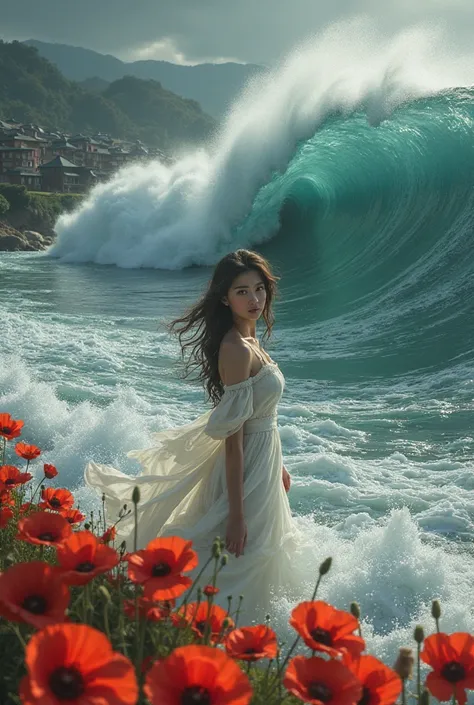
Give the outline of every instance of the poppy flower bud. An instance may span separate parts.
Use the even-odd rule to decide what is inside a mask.
[[[412,679],[414,660],[412,649],[404,647],[399,649],[399,654],[395,664],[393,668],[398,674],[402,680]]]
[[[351,602],[350,607],[350,612],[356,619],[360,619],[360,608],[357,602]]]
[[[91,524],[87,522],[87,523],[84,524],[84,529],[88,531],[90,530],[91,526]]]
[[[414,630],[414,638],[417,643],[420,644],[424,641],[424,630],[422,626],[421,625],[417,625]]]
[[[216,539],[213,543],[212,548],[212,556],[215,558],[219,558],[221,554],[221,545],[220,540]]]
[[[225,554],[221,557],[221,566],[224,567],[227,565],[228,561],[228,556],[229,555]]]
[[[432,605],[431,613],[433,618],[437,621],[441,616],[441,609],[440,604],[438,600],[433,600]]]
[[[135,486],[133,490],[132,496],[132,500],[135,505],[137,505],[140,501],[140,490],[138,486]]]
[[[321,576],[326,575],[329,571],[331,567],[332,563],[332,557],[328,557],[320,564],[319,569],[319,573]]]

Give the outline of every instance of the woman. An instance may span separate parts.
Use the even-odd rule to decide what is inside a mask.
[[[178,334],[183,354],[190,350],[186,373],[196,369],[215,407],[188,426],[155,434],[156,446],[143,451],[131,451],[128,455],[138,460],[143,468],[138,477],[131,477],[110,467],[89,463],[85,472],[86,483],[105,495],[109,519],[117,515],[125,502],[130,506],[134,486],[140,487],[140,502],[138,506],[138,543],[140,548],[158,535],[178,535],[191,540],[202,565],[216,536],[225,537],[225,545],[231,556],[218,581],[222,596],[243,594],[262,609],[268,608],[273,593],[299,586],[292,559],[301,541],[291,515],[286,493],[290,486],[290,477],[282,462],[281,444],[277,427],[277,406],[284,388],[283,374],[257,341],[257,321],[262,317],[266,327],[264,338],[270,337],[273,323],[272,304],[276,288],[276,279],[266,261],[256,253],[244,249],[226,255],[217,265],[207,290],[199,302],[184,316],[171,324],[171,329]],[[118,524],[119,539],[126,541],[128,550],[133,550],[133,515]]]

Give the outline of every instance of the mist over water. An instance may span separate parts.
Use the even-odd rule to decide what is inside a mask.
[[[60,219],[55,247],[45,254],[4,254],[0,259],[0,291],[3,313],[0,340],[0,407],[25,421],[25,440],[41,445],[44,459],[59,466],[61,482],[73,489],[83,509],[98,505],[82,483],[83,468],[90,457],[133,474],[138,469],[126,452],[150,445],[152,432],[188,422],[207,408],[202,390],[179,379],[178,349],[161,324],[182,312],[201,292],[211,274],[210,266],[224,253],[239,246],[258,247],[281,273],[281,295],[277,302],[275,337],[269,349],[288,380],[278,417],[285,461],[293,477],[290,504],[309,545],[306,555],[295,557],[302,579],[301,599],[309,598],[320,561],[332,554],[335,565],[322,585],[321,597],[346,608],[351,600],[360,601],[369,650],[391,664],[400,645],[410,645],[413,626],[420,622],[431,632],[430,602],[439,597],[443,607],[442,629],[473,631],[472,586],[474,582],[474,435],[472,430],[474,382],[473,284],[474,94],[469,86],[474,62],[447,49],[441,37],[419,27],[386,42],[367,22],[334,27],[289,57],[268,81],[250,84],[211,145],[197,153],[182,155],[172,167],[156,163],[129,168],[96,189],[77,212]],[[283,636],[290,606],[282,595],[276,597],[275,621]]]

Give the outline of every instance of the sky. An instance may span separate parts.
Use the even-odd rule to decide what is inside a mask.
[[[208,61],[218,63],[226,60],[271,65],[297,45],[333,22],[361,15],[375,19],[381,31],[391,35],[406,27],[422,22],[444,25],[449,42],[466,48],[470,46],[474,24],[474,3],[470,0],[353,0],[226,0],[79,0],[0,0],[0,37],[6,41],[31,39],[81,46],[128,61],[140,59],[160,59],[182,64],[194,64]]]

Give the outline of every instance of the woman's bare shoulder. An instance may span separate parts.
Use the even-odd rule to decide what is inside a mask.
[[[220,348],[219,355],[219,368],[222,381],[226,386],[234,384],[249,378],[251,369],[253,355],[251,350],[241,337],[230,332],[223,338]]]

